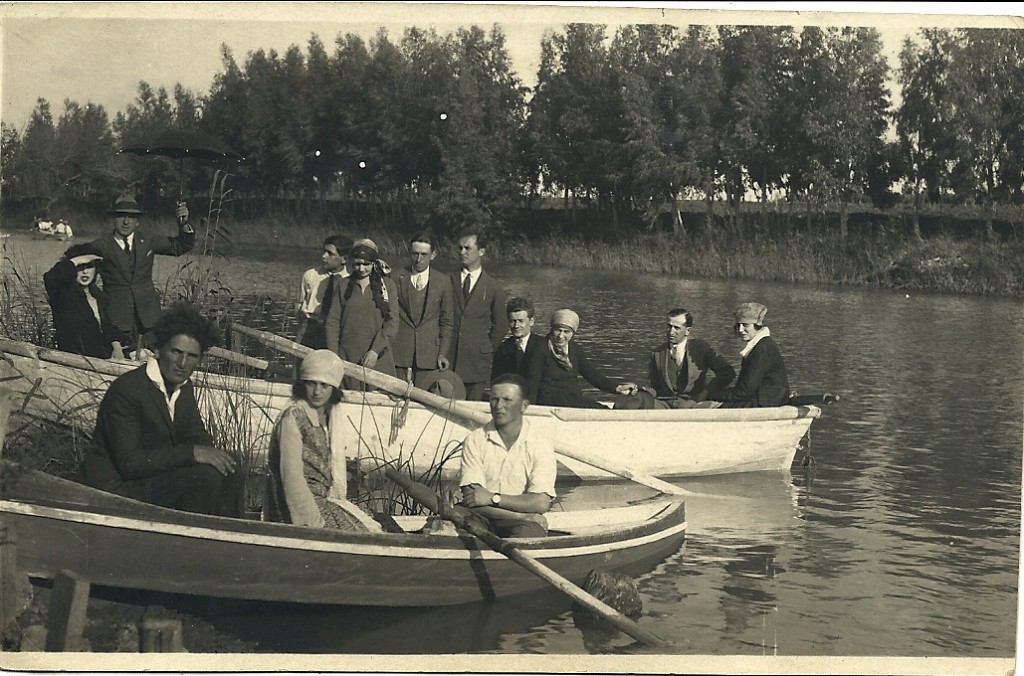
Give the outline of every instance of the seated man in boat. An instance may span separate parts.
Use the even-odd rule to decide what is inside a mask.
[[[522,376],[504,373],[491,383],[489,400],[492,420],[469,434],[464,441],[461,460],[460,483],[463,505],[488,520],[489,528],[500,537],[534,537],[547,535],[547,524],[543,514],[549,510],[555,494],[556,461],[552,441],[537,432],[523,416],[529,404],[525,397],[526,385]]]
[[[509,323],[510,337],[504,340],[495,351],[492,363],[491,380],[505,373],[517,373],[525,378],[530,356],[545,345],[544,336],[532,332],[535,320],[535,309],[533,303],[528,299],[514,296],[506,304],[506,313]]]
[[[723,408],[770,407],[787,405],[790,395],[787,372],[779,348],[771,337],[768,327],[764,325],[767,308],[759,302],[742,303],[736,311],[734,331],[746,343],[741,351],[742,364],[739,375],[734,386],[715,397]]]
[[[215,343],[216,333],[214,325],[186,303],[176,303],[161,315],[153,329],[158,353],[147,363],[118,377],[110,386],[99,407],[92,448],[88,450],[82,470],[84,482],[97,488],[161,506],[199,513],[239,516],[242,484],[236,457],[227,451],[213,446],[213,441],[202,420],[190,378],[202,356]]]
[[[666,341],[652,352],[648,365],[648,374],[650,385],[634,395],[622,395],[616,400],[615,409],[687,408],[696,407],[708,399],[713,399],[730,384],[735,376],[734,368],[706,342],[690,335],[693,319],[691,312],[681,308],[676,308],[668,312],[666,330]],[[714,378],[709,378],[709,372],[713,374]]]

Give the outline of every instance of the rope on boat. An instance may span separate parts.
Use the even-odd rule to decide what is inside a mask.
[[[401,430],[404,426],[406,422],[411,394],[414,387],[413,382],[406,380],[407,388],[405,392],[396,404],[392,412],[391,421],[391,428],[389,438],[389,445],[393,445],[396,441]]]

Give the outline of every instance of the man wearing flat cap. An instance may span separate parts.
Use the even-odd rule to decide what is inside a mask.
[[[188,222],[188,210],[184,202],[179,202],[177,212],[179,230],[177,236],[171,237],[162,234],[146,235],[137,231],[140,216],[144,213],[131,195],[122,195],[115,202],[111,211],[113,222],[112,232],[92,242],[93,247],[102,258],[98,265],[104,288],[110,299],[110,318],[116,327],[136,342],[151,330],[161,313],[160,301],[152,279],[154,254],[182,256],[195,246],[195,232]]]

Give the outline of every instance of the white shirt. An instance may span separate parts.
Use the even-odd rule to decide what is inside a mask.
[[[426,286],[429,280],[429,266],[425,271],[412,274],[410,280],[414,288],[418,290],[423,290]]]
[[[516,339],[518,347],[521,352],[525,353],[527,346],[528,341],[530,337],[528,333],[527,335]]]
[[[126,248],[126,241],[128,246],[134,248],[134,231],[127,238],[123,238],[119,236],[116,237],[116,240],[123,250],[127,249]]]
[[[524,419],[519,435],[510,447],[506,447],[492,421],[470,433],[464,441],[461,459],[460,486],[479,484],[491,492],[506,495],[520,495],[528,493],[544,493],[555,498],[556,459],[552,442],[543,434],[535,433],[528,420]]]
[[[681,364],[683,360],[685,353],[687,341],[688,339],[684,337],[683,341],[672,347],[672,355],[674,360],[677,364]]]
[[[163,394],[167,404],[171,420],[174,421],[175,408],[183,383],[174,389],[173,393],[168,395],[163,377],[160,371],[157,357],[152,357],[146,363],[146,373],[149,378]]]
[[[477,269],[472,271],[462,270],[460,276],[460,284],[464,285],[467,274],[470,279],[470,285],[469,290],[472,291],[476,284],[482,271],[482,267],[478,267]]]

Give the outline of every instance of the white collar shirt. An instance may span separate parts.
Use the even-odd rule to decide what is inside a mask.
[[[135,245],[134,238],[134,232],[123,238],[118,235],[116,238],[118,244],[123,250],[127,250],[127,247],[132,247],[133,249]]]
[[[510,447],[506,447],[492,421],[470,433],[464,441],[461,459],[460,486],[479,484],[491,492],[506,495],[520,495],[528,493],[543,493],[555,498],[555,480],[557,467],[553,445],[548,437],[536,431],[525,418],[519,435]]]
[[[460,283],[464,285],[467,274],[470,279],[470,285],[469,290],[471,291],[476,285],[482,271],[482,267],[479,267],[471,272],[462,268],[460,275]]]
[[[429,280],[429,266],[427,269],[421,272],[415,273],[412,274],[410,280],[414,288],[418,290],[422,290],[426,287]]]
[[[681,364],[684,358],[688,339],[684,338],[680,343],[672,347],[671,353],[676,364]]]
[[[146,362],[146,373],[148,377],[160,391],[164,396],[172,423],[174,419],[176,403],[180,395],[181,390],[184,383],[175,388],[171,394],[168,394],[163,377],[160,371],[159,365],[155,355]]]

